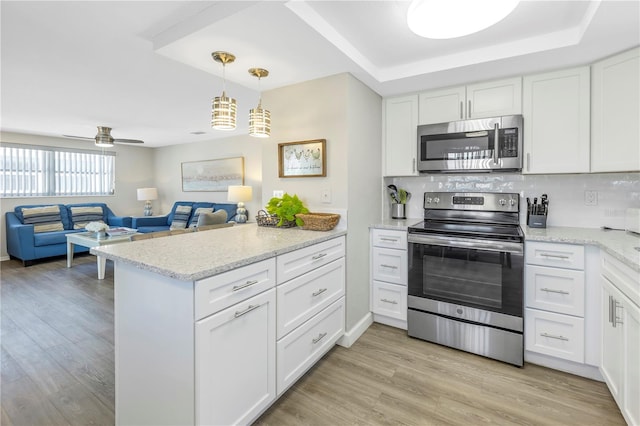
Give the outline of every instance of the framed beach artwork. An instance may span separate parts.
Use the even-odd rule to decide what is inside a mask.
[[[284,143],[278,144],[279,178],[300,177],[326,177],[326,139],[318,139],[305,141]]]
[[[235,157],[233,158],[217,159],[201,161],[185,162],[182,163],[182,188],[183,192],[199,192],[203,191],[218,192],[227,191],[229,185],[244,185],[244,157]]]

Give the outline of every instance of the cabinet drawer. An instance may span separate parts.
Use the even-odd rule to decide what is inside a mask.
[[[525,260],[527,264],[532,264],[544,266],[548,266],[582,270],[584,269],[584,247],[579,245],[539,242],[525,242]]]
[[[403,285],[407,285],[408,274],[407,271],[407,252],[398,250],[374,247],[372,253],[372,273],[373,279]]]
[[[283,337],[326,307],[344,295],[345,273],[345,259],[341,258],[331,263],[323,266],[277,287],[277,338]]]
[[[380,247],[404,250],[407,250],[407,232],[403,231],[383,229],[372,229],[372,245],[376,247]]]
[[[320,358],[327,352],[344,333],[344,297],[340,299],[277,342],[277,394],[280,395],[311,367]]]
[[[277,282],[280,284],[314,269],[318,267],[329,263],[345,255],[345,237],[343,236],[281,255],[277,257]]]
[[[565,314],[583,317],[584,315],[585,283],[584,272],[576,270],[542,267],[543,266],[526,265],[525,283],[526,299],[526,305],[530,307]]]
[[[381,282],[379,281],[373,281],[372,298],[372,309],[373,313],[405,321],[407,320],[407,287],[405,286]]]
[[[276,282],[276,258],[272,258],[252,264],[195,282],[195,316],[197,320],[240,302],[275,286]]]
[[[536,309],[526,309],[525,324],[525,346],[526,350],[532,351],[580,363],[584,363],[584,322],[583,318],[535,310]]]

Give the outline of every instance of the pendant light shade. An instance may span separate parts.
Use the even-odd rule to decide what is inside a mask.
[[[261,99],[261,92],[257,107],[250,110],[249,119],[249,135],[254,137],[265,138],[270,137],[271,123],[270,111],[262,108]],[[258,78],[259,82],[259,91],[260,89],[260,79],[269,75],[268,70],[260,68],[252,68],[248,70],[250,74]]]
[[[211,125],[213,129],[230,131],[236,129],[236,117],[237,107],[236,100],[226,96],[226,85],[225,66],[227,63],[231,63],[235,60],[235,56],[227,52],[217,51],[212,53],[212,56],[215,61],[222,63],[223,67],[223,91],[221,97],[215,97],[212,102],[212,114]]]

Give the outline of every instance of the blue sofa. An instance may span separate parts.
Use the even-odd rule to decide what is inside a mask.
[[[5,216],[7,251],[10,257],[22,260],[24,266],[30,266],[34,260],[48,257],[64,255],[67,253],[66,242],[66,234],[86,231],[82,229],[74,229],[71,211],[71,207],[102,207],[103,211],[102,220],[110,226],[132,227],[131,217],[116,216],[105,203],[80,203],[78,204],[57,204],[60,209],[60,216],[64,230],[35,233],[33,224],[24,224],[24,218],[22,212],[22,208],[29,208],[51,206],[56,204],[23,205],[16,206],[12,212],[7,212]],[[89,248],[74,245],[74,253],[87,252]]]
[[[215,211],[223,209],[227,212],[227,222],[233,221],[235,217],[237,208],[237,204],[227,203],[197,202],[191,201],[179,201],[174,203],[170,213],[163,216],[154,216],[132,217],[132,227],[141,233],[155,232],[169,230],[176,214],[176,208],[179,206],[192,206],[186,224],[187,229],[192,226],[198,221],[195,215],[198,208],[211,208]]]

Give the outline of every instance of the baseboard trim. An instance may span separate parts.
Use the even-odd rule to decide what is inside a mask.
[[[344,334],[337,342],[338,345],[348,348],[357,341],[360,336],[364,333],[373,322],[373,317],[370,311],[353,327]]]
[[[534,364],[569,373],[594,380],[602,382],[604,381],[598,367],[585,364],[576,363],[571,361],[561,359],[529,351],[525,351],[524,356],[524,361]]]
[[[0,261],[5,261],[10,260],[10,256],[6,255],[8,256],[0,256]]]

